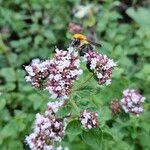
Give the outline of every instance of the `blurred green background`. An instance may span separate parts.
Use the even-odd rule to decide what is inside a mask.
[[[27,83],[26,83],[24,78],[25,74],[24,69],[24,65],[28,64],[33,58],[37,58],[45,59],[51,56],[54,52],[55,45],[61,48],[67,48],[71,35],[68,28],[69,23],[73,22],[82,26],[84,34],[101,42],[103,47],[98,49],[99,53],[104,53],[119,63],[113,74],[113,83],[108,87],[102,87],[96,96],[92,96],[101,109],[103,106],[107,106],[107,109],[102,109],[101,127],[105,126],[106,133],[103,142],[103,149],[130,150],[150,150],[150,117],[149,110],[150,106],[148,102],[150,97],[150,6],[148,0],[122,0],[118,1],[108,0],[0,0],[0,150],[18,150],[27,149],[27,148],[24,142],[25,136],[31,132],[36,112],[42,112],[46,108],[46,104],[48,101],[48,95],[36,91]],[[128,120],[119,118],[119,117],[115,119],[113,126],[108,122],[112,122],[110,111],[108,109],[108,104],[115,98],[121,99],[122,91],[127,88],[134,88],[139,90],[147,98],[144,106],[145,112],[139,117],[130,117]],[[71,150],[82,150],[91,149],[78,137],[66,142]]]

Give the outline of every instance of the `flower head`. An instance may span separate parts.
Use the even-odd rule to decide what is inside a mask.
[[[55,113],[57,111],[56,108],[60,107],[62,103],[60,104],[58,101],[57,105],[53,103],[49,104],[48,103],[49,107],[48,110],[46,110],[44,115],[39,114],[39,112],[36,116],[36,119],[34,125],[34,131],[30,135],[26,137],[26,142],[32,150],[42,150],[40,149],[47,150],[53,150],[54,148],[52,144],[55,141],[61,141],[64,135],[65,128],[64,121],[63,119],[56,118]]]
[[[97,120],[98,114],[97,113],[86,110],[85,109],[82,113],[81,111],[80,117],[81,123],[85,129],[90,129],[99,127],[98,126],[98,118]]]
[[[85,54],[84,59],[86,60],[90,70],[92,70],[95,74],[96,72],[96,75],[98,79],[99,84],[105,84],[107,85],[111,83],[111,77],[113,68],[117,65],[116,64],[112,59],[110,59],[105,55],[98,54],[97,52],[93,51],[89,51]]]
[[[38,88],[42,86],[43,86],[43,81],[46,80],[44,79],[48,77],[49,73],[48,69],[50,64],[50,61],[49,60],[43,61],[38,60],[40,59],[34,59],[29,65],[25,67],[25,69],[28,75],[25,77],[26,81],[31,83],[32,86]]]
[[[139,114],[141,114],[144,110],[142,104],[145,100],[145,97],[144,97],[137,91],[133,89],[127,89],[123,91],[123,96],[120,103],[123,109],[126,113],[131,113],[137,116],[139,116]]]
[[[80,61],[78,57],[78,54],[73,47],[69,47],[67,51],[60,50],[56,49],[56,53],[53,59],[51,60],[51,64],[49,69],[50,75],[49,75],[46,88],[52,96],[52,98],[67,99],[73,85],[74,81],[78,79],[78,77],[82,74],[82,70],[80,68],[79,70]]]
[[[57,49],[53,59],[44,61],[40,61],[39,59],[31,60],[33,61],[29,64],[31,65],[26,66],[25,69],[27,71],[28,75],[25,77],[27,82],[30,82],[33,87],[42,87],[48,90],[51,95],[51,98],[56,99],[54,98],[63,99],[67,99],[73,85],[74,81],[78,79],[78,78],[82,73],[82,69],[79,69],[80,63],[80,61],[78,57],[78,54],[73,47],[69,47],[66,51]]]

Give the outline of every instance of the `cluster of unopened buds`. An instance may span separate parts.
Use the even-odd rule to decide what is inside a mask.
[[[71,34],[82,33],[83,31],[83,30],[82,26],[79,25],[74,23],[70,23],[68,27],[68,29]]]
[[[83,110],[85,111],[81,112],[80,116],[80,120],[83,127],[83,128],[88,129],[97,128],[98,126],[98,113],[93,112],[88,110]]]
[[[118,99],[114,99],[111,103],[111,109],[113,114],[118,114],[120,110],[120,105]]]

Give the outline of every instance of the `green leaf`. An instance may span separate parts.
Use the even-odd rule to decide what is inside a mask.
[[[2,98],[0,100],[0,110],[1,110],[5,107],[6,103],[6,99]]]
[[[150,27],[150,19],[148,19],[150,14],[150,10],[145,8],[140,7],[136,10],[133,8],[131,8],[127,9],[126,13],[140,25],[146,27]]]
[[[44,39],[43,36],[37,35],[35,38],[34,44],[37,46],[41,43],[42,43]]]
[[[56,43],[57,40],[55,36],[54,32],[53,32],[50,30],[46,32],[44,32],[44,36],[50,41],[50,44],[52,44]]]
[[[18,66],[20,66],[20,63],[18,63],[20,62],[16,63],[16,60],[18,60],[18,55],[14,53],[9,53],[7,57],[8,57],[9,64],[10,64],[15,67]]]
[[[5,109],[0,110],[0,114],[2,122],[3,121],[10,121],[11,118],[9,113],[8,109],[4,108]]]
[[[82,131],[80,122],[78,121],[80,120],[72,120],[72,121],[68,123],[66,130],[66,132],[70,142],[72,142],[74,140],[76,140],[74,139],[78,136],[77,135],[81,134]]]
[[[148,131],[147,133],[143,131],[143,132],[139,134],[139,136],[142,146],[146,146],[150,147],[149,141],[150,137],[150,135]]]
[[[123,68],[115,68],[113,72],[112,77],[117,78],[121,78],[119,77],[123,74],[124,70]]]
[[[35,93],[34,93],[30,95],[29,96],[29,101],[30,99],[33,103],[34,110],[35,110],[39,109],[42,105],[43,103],[42,96],[39,95]]]
[[[97,90],[95,86],[91,86],[91,83],[89,83],[89,84],[82,88],[82,87],[78,89],[76,93],[75,93],[77,97],[82,98],[86,98],[92,96],[96,91]]]
[[[135,78],[136,77],[140,79],[150,81],[150,75],[149,77],[150,73],[150,65],[149,64],[145,64],[142,69],[142,70],[139,71],[139,72],[135,74]]]
[[[4,84],[6,85],[0,86],[0,91],[6,91],[4,92],[8,91],[6,92],[10,91],[13,91],[15,89],[16,85],[12,82],[7,82],[9,83]]]
[[[10,122],[4,126],[5,127],[1,130],[0,135],[2,138],[11,137],[16,137],[17,135],[17,131],[15,123],[12,121]]]
[[[107,132],[103,132],[103,139],[108,140],[113,140],[113,136],[111,134]]]
[[[94,15],[90,15],[86,21],[85,19],[85,23],[84,21],[86,27],[89,26],[87,27],[91,27],[95,25],[96,21],[96,19]]]
[[[27,116],[28,117],[30,116],[28,116],[22,111],[15,111],[15,118],[14,119],[16,120],[14,120],[16,123],[18,131],[23,131],[26,127]]]
[[[111,119],[112,115],[111,110],[110,111],[109,107],[104,107],[100,109],[99,114],[99,118],[98,116],[100,124],[101,127],[105,125],[105,122],[110,119]]]
[[[96,150],[100,150],[102,145],[102,132],[100,128],[96,129],[92,129],[88,131],[85,131],[85,129],[82,133],[82,138],[84,142],[92,147],[98,149]]]
[[[66,130],[66,133],[69,134],[77,135],[81,133],[82,132],[81,125],[79,120],[72,120],[72,121],[68,123]]]
[[[71,108],[67,106],[63,107],[62,107],[57,111],[56,115],[58,115],[56,116],[62,118],[66,116],[70,113]]]
[[[12,68],[5,68],[1,69],[0,75],[1,75],[8,81],[12,81],[10,82],[15,81],[16,81],[16,74],[14,69]]]
[[[0,36],[0,54],[7,51],[8,47],[4,44],[1,34]]]
[[[9,149],[14,150],[22,150],[23,148],[21,141],[14,140],[16,141],[11,140],[9,143]]]

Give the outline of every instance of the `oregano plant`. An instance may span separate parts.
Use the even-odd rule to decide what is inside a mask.
[[[27,73],[25,77],[26,81],[31,84],[33,88],[45,90],[49,93],[50,100],[47,105],[47,108],[43,114],[37,113],[36,115],[32,133],[30,135],[26,136],[25,141],[31,150],[61,150],[63,149],[68,150],[69,148],[67,145],[66,138],[70,141],[74,140],[74,138],[78,136],[82,141],[88,145],[93,149],[102,149],[103,145],[103,139],[113,139],[112,135],[104,130],[102,124],[103,120],[101,116],[106,117],[102,110],[100,114],[99,108],[94,100],[90,95],[94,95],[96,92],[100,92],[101,86],[109,86],[111,83],[111,79],[114,67],[117,67],[117,63],[112,59],[105,55],[99,54],[95,47],[89,43],[85,43],[80,39],[74,39],[66,50],[56,48],[54,56],[50,59],[44,60],[37,59],[33,59],[29,65],[25,67],[26,73]],[[116,99],[112,100],[111,104],[107,106],[112,112],[112,118],[119,113],[123,115],[127,115],[127,113],[131,113],[132,115],[139,116],[143,111],[143,103],[145,99],[137,90],[131,89],[125,89],[122,96],[121,100]],[[95,87],[95,81],[97,85]],[[82,42],[82,46],[80,45]],[[85,99],[89,99],[88,101]]]

